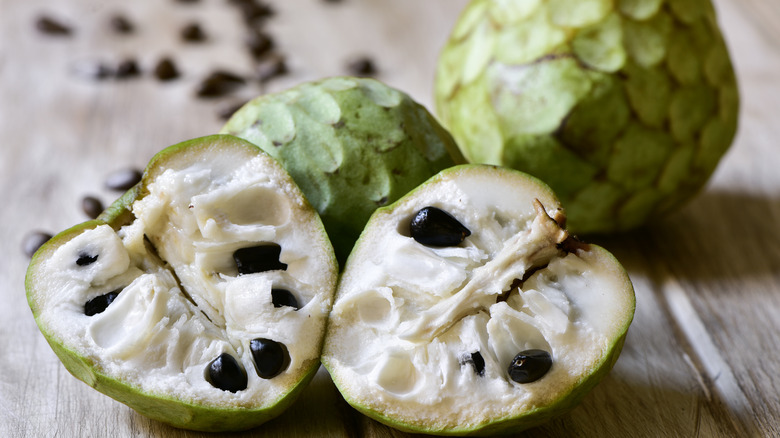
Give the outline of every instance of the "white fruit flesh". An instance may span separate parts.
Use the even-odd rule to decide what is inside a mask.
[[[330,309],[336,269],[331,249],[318,218],[286,174],[265,154],[238,160],[229,153],[217,153],[186,163],[186,167],[162,170],[146,188],[149,192],[131,206],[136,220],[115,232],[108,224],[85,231],[58,248],[38,269],[39,286],[35,298],[40,310],[39,323],[60,338],[64,346],[91,360],[102,373],[126,382],[145,392],[210,406],[255,408],[273,405],[318,362],[326,317]],[[285,344],[291,358],[288,367],[275,378],[263,379],[256,374],[248,342],[256,338],[267,338]],[[280,262],[287,264],[287,269],[239,275],[232,255],[236,249],[271,243],[281,246]],[[244,367],[248,378],[247,389],[234,393],[213,387],[206,378],[208,364],[222,353],[229,353]],[[93,316],[85,315],[84,303],[96,297],[118,289],[122,291],[104,311]],[[301,309],[272,306],[271,288],[288,289],[296,298]],[[83,254],[98,257],[93,263],[81,267],[74,262]]]
[[[538,182],[505,170],[478,166],[466,167],[454,172],[444,172],[390,208],[382,210],[372,218],[345,268],[331,315],[323,360],[343,394],[352,403],[378,413],[390,422],[425,431],[475,428],[555,402],[598,367],[627,327],[633,313],[632,288],[620,265],[602,249],[563,251],[557,246],[568,237],[553,219],[561,210],[556,198]],[[425,206],[434,206],[449,212],[473,233],[456,247],[438,248],[421,245],[409,236],[410,217]],[[507,370],[514,356],[526,349],[541,349],[551,353],[553,364],[548,373],[534,383],[520,384],[510,380]],[[478,375],[467,357],[478,351],[485,361],[484,375]]]

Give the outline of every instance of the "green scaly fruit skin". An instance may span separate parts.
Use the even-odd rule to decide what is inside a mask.
[[[319,365],[319,361],[313,361],[300,381],[270,407],[254,409],[248,408],[228,408],[208,407],[187,402],[160,394],[143,393],[139,388],[111,377],[103,373],[98,363],[66,347],[56,333],[51,333],[39,321],[40,310],[35,298],[37,287],[37,268],[42,260],[49,259],[59,247],[84,231],[107,224],[116,230],[133,221],[131,207],[134,201],[148,193],[145,188],[166,160],[180,153],[197,153],[204,148],[243,148],[249,156],[261,153],[256,146],[237,138],[224,135],[213,135],[183,142],[169,147],[156,154],[146,167],[142,181],[130,189],[103,212],[97,219],[82,223],[61,232],[48,241],[33,255],[25,279],[28,303],[38,326],[45,339],[66,368],[72,375],[98,391],[130,407],[144,416],[179,428],[210,432],[246,430],[257,426],[279,415],[293,403],[315,375]]]
[[[476,436],[509,435],[544,424],[552,419],[562,416],[574,409],[592,389],[608,375],[619,357],[635,312],[636,302],[633,286],[627,273],[620,263],[609,251],[595,244],[582,244],[587,251],[596,255],[602,263],[611,265],[615,273],[621,277],[621,281],[630,297],[630,305],[627,310],[628,315],[619,335],[604,353],[601,360],[585,378],[572,384],[557,400],[518,415],[495,419],[487,423],[465,428],[434,429],[421,424],[408,423],[366,407],[349,397],[348,393],[344,391],[342,383],[334,378],[334,383],[347,402],[354,408],[363,414],[386,425],[403,432],[428,434],[443,436]],[[451,167],[444,170],[410,192],[407,196],[411,196],[427,184],[434,184],[444,174],[471,167],[492,168],[501,172],[508,172],[520,175],[532,184],[538,186],[539,192],[554,195],[550,187],[541,180],[531,175],[515,170],[491,166],[468,164]],[[377,209],[371,217],[370,222],[374,217],[381,218],[393,210],[404,199],[400,199],[396,203]],[[334,376],[333,367],[326,357],[322,357],[322,365]],[[361,239],[354,245],[358,248]]]
[[[449,128],[469,161],[510,166],[541,178],[555,190],[569,214],[569,230],[578,233],[606,233],[633,229],[681,207],[702,189],[732,142],[737,130],[739,96],[736,79],[711,0],[541,0],[522,2],[473,0],[464,10],[439,58],[435,83],[435,105],[445,127]]]
[[[278,160],[293,178],[320,215],[333,245],[337,258],[342,265],[372,212],[378,207],[391,203],[440,170],[465,161],[450,135],[427,110],[404,93],[372,79],[344,77],[334,77],[315,82],[306,83],[279,93],[260,96],[245,105],[233,115],[220,132],[241,137],[253,143]]]

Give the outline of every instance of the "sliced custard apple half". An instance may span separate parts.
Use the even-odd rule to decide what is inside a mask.
[[[308,82],[278,93],[259,96],[245,105],[234,114],[221,131],[250,141],[278,160],[291,175],[320,215],[332,242],[338,259],[343,264],[371,213],[377,208],[391,203],[444,168],[466,162],[451,136],[426,109],[405,93],[373,79],[345,77],[333,77],[313,82]]]
[[[397,202],[374,213],[349,258],[339,284],[328,327],[322,360],[345,399],[354,407],[369,416],[401,430],[444,435],[482,435],[516,432],[539,424],[574,407],[610,370],[618,357],[634,313],[635,299],[631,282],[621,265],[603,248],[576,240],[563,229],[564,213],[553,192],[540,181],[518,171],[485,165],[463,165],[444,170]]]
[[[703,187],[730,146],[737,130],[739,99],[737,82],[711,0],[546,0],[524,1],[474,0],[466,6],[439,57],[435,84],[436,108],[444,126],[450,130],[470,162],[509,166],[541,178],[555,190],[567,211],[570,230],[577,233],[603,233],[632,229],[679,208]]]
[[[317,370],[326,321],[335,289],[337,267],[332,249],[319,217],[281,166],[254,145],[230,136],[209,136],[174,145],[157,154],[146,168],[142,181],[96,219],[60,233],[38,251],[29,265],[26,281],[28,301],[39,328],[68,371],[87,384],[147,416],[178,427],[210,431],[247,429],[271,419],[288,406]]]

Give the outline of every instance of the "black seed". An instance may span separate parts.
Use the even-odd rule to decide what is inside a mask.
[[[475,373],[480,377],[484,376],[485,372],[485,363],[484,359],[479,351],[473,353],[467,354],[461,358],[460,363],[461,365],[470,364],[472,365]]]
[[[181,36],[184,41],[189,42],[201,42],[206,40],[206,35],[198,23],[190,23],[183,27],[181,31]]]
[[[109,23],[111,28],[116,32],[122,34],[129,34],[134,32],[135,27],[131,21],[125,16],[121,14],[114,14],[110,19]]]
[[[300,307],[294,295],[289,291],[285,289],[272,289],[272,302],[275,308],[286,306],[292,307],[297,311]]]
[[[136,61],[131,58],[127,58],[119,63],[116,69],[115,75],[117,79],[121,79],[139,76],[141,72]]]
[[[255,364],[256,371],[259,376],[264,379],[270,379],[281,373],[289,365],[290,359],[289,354],[285,345],[281,343],[265,338],[257,338],[250,341],[250,348]]]
[[[251,31],[248,36],[246,42],[249,51],[255,59],[260,59],[270,52],[275,45],[273,39],[267,33],[260,31]]]
[[[454,246],[459,244],[472,233],[450,214],[438,208],[429,206],[420,210],[415,214],[410,223],[410,232],[412,237],[418,242],[424,245],[440,247]]]
[[[78,266],[85,266],[89,265],[93,263],[98,260],[98,255],[93,256],[86,253],[80,253],[77,258],[76,263]]]
[[[233,356],[227,353],[223,353],[207,365],[207,381],[213,386],[224,391],[229,391],[233,393],[246,389],[248,380],[246,372]]]
[[[102,213],[104,209],[102,202],[97,198],[93,196],[85,196],[82,200],[81,205],[84,212],[89,218],[94,219],[98,217]]]
[[[515,356],[508,368],[508,372],[511,379],[518,383],[531,383],[541,378],[548,372],[552,365],[552,359],[550,354],[543,350],[537,349],[523,350]]]
[[[104,186],[109,189],[119,191],[128,190],[139,182],[142,178],[142,173],[140,170],[132,168],[128,168],[124,169],[121,169],[111,173],[104,179]]]
[[[260,82],[263,83],[282,75],[288,73],[285,57],[277,53],[272,53],[257,65],[257,77]]]
[[[377,73],[377,70],[374,63],[372,59],[366,56],[362,56],[352,60],[347,63],[347,68],[350,74],[361,77],[371,76]]]
[[[281,251],[281,246],[274,244],[267,244],[253,247],[242,248],[235,251],[233,257],[236,263],[239,275],[249,274],[275,270],[287,270],[287,264],[281,263],[279,259]]]
[[[154,73],[158,80],[165,81],[172,80],[178,78],[180,74],[175,64],[172,59],[167,57],[161,59],[157,64],[154,69]]]
[[[121,291],[121,288],[116,290],[108,293],[94,298],[86,302],[84,306],[84,313],[88,316],[92,316],[103,312],[116,298]]]
[[[227,94],[244,85],[245,81],[242,77],[226,71],[214,71],[200,83],[196,93],[198,97],[218,97]]]
[[[59,36],[69,36],[72,32],[71,27],[60,21],[50,16],[43,15],[37,18],[36,23],[36,28],[41,32],[45,34]]]
[[[23,253],[29,257],[32,257],[37,250],[44,244],[53,237],[52,234],[46,232],[40,231],[32,231],[25,235],[22,241],[22,249]]]

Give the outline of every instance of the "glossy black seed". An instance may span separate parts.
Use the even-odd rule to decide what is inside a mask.
[[[484,376],[485,372],[485,363],[484,359],[479,351],[465,355],[461,358],[460,363],[461,365],[470,364],[473,368],[475,373],[480,377]]]
[[[84,311],[85,315],[92,316],[103,312],[116,298],[121,291],[121,289],[119,289],[108,293],[94,298],[86,302],[84,306]]]
[[[347,68],[349,73],[354,76],[362,77],[375,75],[377,71],[376,67],[372,59],[366,56],[362,56],[351,60],[347,64]]]
[[[82,198],[81,205],[82,209],[87,216],[92,219],[96,218],[103,212],[104,208],[102,202],[97,198],[93,196],[86,196]]]
[[[233,356],[227,353],[223,353],[207,365],[207,381],[213,386],[224,391],[229,391],[233,393],[246,389],[248,381],[246,372],[243,368]]]
[[[266,244],[253,247],[242,248],[235,251],[233,257],[236,263],[239,275],[249,274],[275,270],[287,270],[287,264],[280,262],[281,246],[274,244]]]
[[[154,69],[154,74],[157,79],[161,81],[167,81],[172,80],[178,78],[180,74],[174,62],[171,58],[166,57],[159,60]]]
[[[272,289],[272,302],[275,308],[278,308],[284,306],[293,307],[296,311],[300,308],[296,298],[291,292],[285,289]]]
[[[420,210],[415,214],[410,223],[410,234],[416,241],[424,245],[440,247],[454,246],[459,244],[472,233],[450,214],[438,208],[429,206]]]
[[[537,349],[523,350],[515,356],[508,368],[508,372],[511,379],[518,383],[531,383],[541,378],[548,372],[552,365],[552,359],[550,354],[543,350]]]
[[[197,88],[196,95],[203,98],[216,97],[222,96],[235,90],[245,84],[245,80],[241,76],[228,72],[219,70],[213,72],[202,81]]]
[[[287,74],[288,70],[284,56],[277,53],[271,53],[257,65],[256,71],[258,80],[263,83],[280,76]]]
[[[110,17],[109,23],[111,28],[116,32],[122,34],[129,34],[134,32],[135,27],[131,21],[125,16],[121,14],[116,14]]]
[[[32,257],[37,250],[44,244],[53,237],[51,233],[40,231],[32,231],[27,233],[22,240],[22,249],[23,253],[29,257]]]
[[[85,266],[89,265],[93,263],[98,260],[98,255],[93,255],[95,256],[85,253],[80,253],[77,258],[76,263],[78,266]]]
[[[289,354],[285,345],[281,343],[265,338],[257,338],[250,341],[250,348],[255,364],[256,371],[259,376],[264,379],[269,379],[274,377],[281,373],[289,365],[290,359]]]
[[[55,36],[68,36],[72,34],[72,28],[66,24],[52,17],[45,15],[38,17],[35,23],[37,29],[42,33]]]
[[[181,38],[186,42],[201,42],[206,40],[206,34],[198,23],[189,23],[182,28],[181,33]]]
[[[104,181],[104,186],[109,189],[119,191],[128,190],[140,181],[142,177],[142,173],[140,170],[132,168],[127,168],[118,170],[107,175]]]
[[[118,64],[116,69],[115,76],[118,79],[122,79],[139,76],[141,72],[136,61],[132,58],[128,58],[123,60]]]

